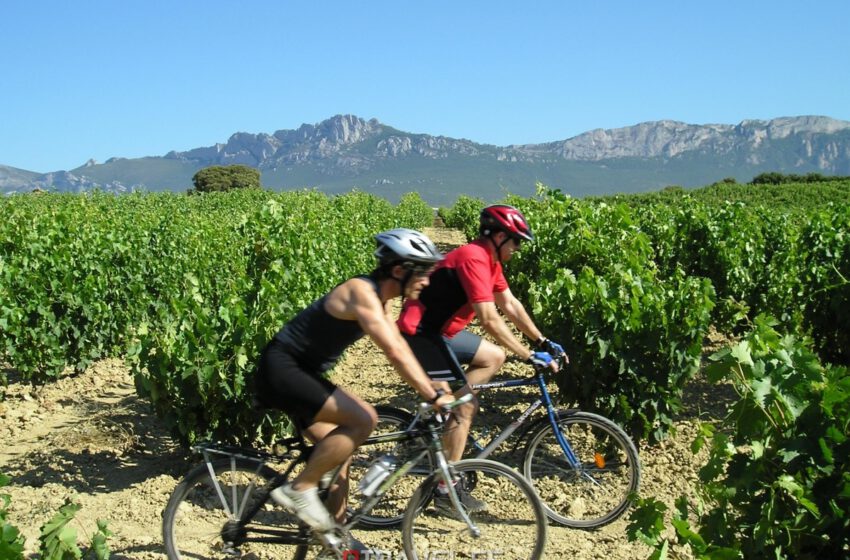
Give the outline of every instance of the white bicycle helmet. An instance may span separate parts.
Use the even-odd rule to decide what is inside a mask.
[[[442,260],[444,256],[430,239],[420,232],[405,228],[398,228],[379,233],[375,237],[377,247],[374,253],[381,266],[400,264],[406,268],[414,269],[427,269]]]

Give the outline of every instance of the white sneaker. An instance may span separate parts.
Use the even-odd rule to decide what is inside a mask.
[[[271,496],[275,501],[291,510],[305,523],[315,530],[322,532],[330,531],[336,528],[336,523],[318,496],[318,489],[314,487],[301,491],[294,490],[289,482],[277,488],[271,492]]]

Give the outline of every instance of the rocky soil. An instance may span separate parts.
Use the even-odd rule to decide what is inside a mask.
[[[165,559],[161,536],[161,515],[167,499],[182,475],[195,463],[195,459],[175,444],[143,399],[137,398],[130,372],[121,360],[111,359],[98,362],[82,375],[67,377],[44,387],[32,387],[19,381],[13,371],[7,371],[10,381],[5,400],[0,403],[0,471],[12,477],[12,485],[4,489],[11,497],[9,521],[21,529],[27,537],[28,552],[37,551],[39,529],[69,497],[82,505],[74,523],[83,542],[96,530],[96,519],[107,519],[114,534],[108,541],[114,559]],[[676,423],[676,434],[663,444],[640,449],[643,470],[641,494],[661,499],[671,507],[680,494],[692,494],[703,456],[694,456],[689,449],[700,421],[718,417],[729,395],[713,387],[694,382],[687,393],[687,412]],[[350,350],[334,372],[335,381],[354,390],[371,402],[386,402],[402,406],[410,403],[410,393],[371,342],[363,340]],[[625,518],[591,532],[550,526],[547,558],[561,558],[622,560],[648,557],[650,550],[642,544],[627,542]],[[455,230],[435,229],[427,232],[446,248],[464,241]],[[502,403],[496,408],[487,396],[482,401],[482,423],[487,421],[488,414],[501,415]],[[363,530],[357,537],[368,543],[376,537]],[[673,557],[688,557],[685,551],[673,551]]]

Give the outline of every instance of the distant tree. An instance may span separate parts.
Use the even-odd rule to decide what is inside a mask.
[[[776,185],[792,183],[816,183],[840,181],[844,181],[850,178],[847,176],[829,176],[816,172],[811,172],[805,175],[793,174],[784,174],[777,172],[765,172],[754,177],[750,184],[754,185],[761,184],[772,184]]]
[[[783,183],[787,181],[786,176],[778,172],[764,172],[754,177],[750,183],[754,185],[761,184],[771,184],[778,185]]]
[[[195,193],[228,191],[235,189],[261,189],[260,173],[257,169],[243,165],[230,165],[228,166],[212,166],[199,170],[192,178]]]

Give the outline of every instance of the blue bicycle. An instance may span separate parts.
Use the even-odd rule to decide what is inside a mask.
[[[524,387],[537,387],[539,395],[521,414],[488,441],[482,442],[471,435],[468,449],[477,458],[487,458],[508,439],[515,435],[512,453],[522,449],[521,462],[515,465],[533,485],[541,499],[548,517],[555,522],[569,527],[590,529],[603,526],[619,518],[629,507],[640,480],[640,466],[637,449],[628,435],[616,424],[603,416],[575,409],[556,409],[549,390],[546,371],[539,369],[526,378],[498,381],[473,386],[477,392]],[[416,422],[416,416],[405,410],[388,406],[378,406],[379,425],[375,433],[397,431]],[[360,521],[362,526],[387,526],[401,521],[403,500],[382,503]],[[367,465],[379,450],[370,446],[362,448],[355,457],[353,468],[357,470],[359,465]],[[407,475],[430,472],[432,466],[424,464]],[[563,356],[558,359],[565,365]]]

